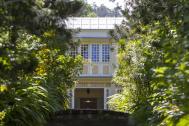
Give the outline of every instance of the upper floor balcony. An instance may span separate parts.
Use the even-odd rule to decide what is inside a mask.
[[[79,54],[83,57],[84,61],[82,74],[80,75],[81,77],[90,76],[111,76],[114,74],[116,63],[116,57],[115,50],[112,49],[113,47],[114,46],[109,43],[105,43],[101,44],[90,43],[92,44],[81,44],[78,48],[70,50],[70,54],[73,56],[75,56]]]

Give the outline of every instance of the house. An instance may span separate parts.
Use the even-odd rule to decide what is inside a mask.
[[[117,51],[117,45],[115,41],[111,37],[108,32],[113,29],[115,24],[119,25],[124,18],[107,17],[99,18],[100,17],[91,18],[83,17],[85,18],[74,17],[70,17],[67,22],[67,29],[75,29],[79,28],[81,32],[79,32],[74,35],[74,39],[80,40],[81,44],[78,48],[70,50],[70,54],[73,56],[80,54],[82,55],[85,61],[82,74],[80,75],[78,85],[77,83],[76,88],[69,92],[70,98],[70,107],[73,109],[108,109],[107,101],[109,96],[113,95],[119,91],[119,87],[116,87],[112,82],[112,76],[114,75],[115,69],[117,65],[117,57],[116,59]]]

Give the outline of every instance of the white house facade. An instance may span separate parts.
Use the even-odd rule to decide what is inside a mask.
[[[75,49],[70,49],[70,54],[73,56],[80,54],[84,59],[83,71],[79,78],[79,82],[73,90],[69,92],[70,98],[70,108],[75,109],[108,109],[107,101],[108,97],[118,92],[119,88],[115,86],[112,82],[112,78],[114,74],[117,64],[117,57],[116,59],[117,51],[117,45],[115,41],[111,37],[109,34],[109,30],[114,29],[115,24],[120,25],[124,18],[104,17],[106,18],[85,18],[73,17],[68,19],[67,24],[68,29],[75,29],[79,28],[81,31],[74,35],[74,39],[80,40],[80,45]]]

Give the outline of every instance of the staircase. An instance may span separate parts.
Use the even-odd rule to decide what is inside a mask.
[[[45,126],[130,126],[128,123],[128,121],[129,115],[126,113],[117,112],[104,110],[63,110],[65,111],[60,111],[55,113],[49,121],[47,125]]]

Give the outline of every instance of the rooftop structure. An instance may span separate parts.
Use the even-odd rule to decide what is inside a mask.
[[[84,29],[107,29],[105,30],[110,29],[108,30],[114,29],[115,24],[118,25],[120,25],[125,18],[123,17],[81,17],[83,18],[79,17],[70,17],[66,22],[68,30],[69,29],[79,29],[77,28]]]

